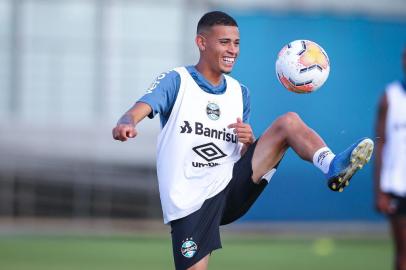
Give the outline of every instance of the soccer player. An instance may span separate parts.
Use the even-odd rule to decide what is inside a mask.
[[[198,23],[195,41],[200,53],[199,62],[194,66],[179,67],[160,75],[139,101],[121,117],[113,131],[113,137],[117,140],[124,141],[137,135],[136,125],[144,118],[160,114],[161,126],[157,147],[157,171],[164,223],[169,223],[171,227],[173,253],[176,269],[207,269],[210,253],[221,246],[219,226],[231,223],[245,214],[261,193],[270,180],[285,152],[290,147],[304,160],[312,162],[325,174],[328,185],[333,191],[342,191],[356,171],[370,159],[374,143],[368,138],[361,139],[340,154],[335,155],[318,135],[304,123],[296,113],[289,112],[276,119],[260,137],[256,139],[248,122],[250,111],[249,93],[247,87],[227,75],[231,72],[239,54],[240,35],[237,23],[233,18],[223,12],[215,11],[204,15]]]
[[[376,127],[377,145],[375,163],[375,175],[376,207],[379,212],[388,215],[391,224],[392,232],[395,244],[395,270],[406,270],[406,77],[401,81],[396,81],[389,84],[380,100],[376,122]],[[402,55],[402,62],[405,75],[406,75],[406,46]]]

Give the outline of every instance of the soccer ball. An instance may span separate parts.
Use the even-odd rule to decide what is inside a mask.
[[[316,90],[322,86],[328,78],[330,67],[329,59],[323,48],[313,41],[305,40],[296,40],[289,43],[281,49],[278,55],[276,63],[276,70],[277,76],[281,84],[287,89],[296,93],[310,93]]]

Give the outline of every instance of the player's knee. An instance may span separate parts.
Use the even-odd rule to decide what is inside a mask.
[[[288,112],[283,115],[279,117],[276,123],[280,129],[284,130],[291,129],[291,128],[296,126],[301,120],[300,116],[297,113],[293,112]]]

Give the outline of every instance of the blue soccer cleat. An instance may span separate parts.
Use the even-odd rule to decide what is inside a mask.
[[[330,165],[329,170],[326,175],[326,177],[328,180],[328,187],[333,191],[342,192],[345,187],[349,185],[349,182],[352,176],[367,163],[370,159],[373,151],[374,145],[373,141],[368,138],[363,138],[359,140],[359,141],[352,145],[344,151],[335,156]]]

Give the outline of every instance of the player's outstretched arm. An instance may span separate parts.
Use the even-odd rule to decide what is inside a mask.
[[[239,142],[243,143],[243,146],[241,150],[241,155],[243,155],[246,151],[247,150],[249,145],[253,143],[255,139],[252,129],[250,125],[242,122],[241,118],[237,118],[237,122],[229,125],[228,128],[234,128],[234,131],[237,135]]]
[[[116,127],[113,128],[112,133],[114,139],[116,140],[125,141],[130,138],[134,138],[137,134],[137,132],[135,128],[138,123],[151,113],[152,109],[148,104],[142,102],[138,102],[121,117],[118,121]]]

